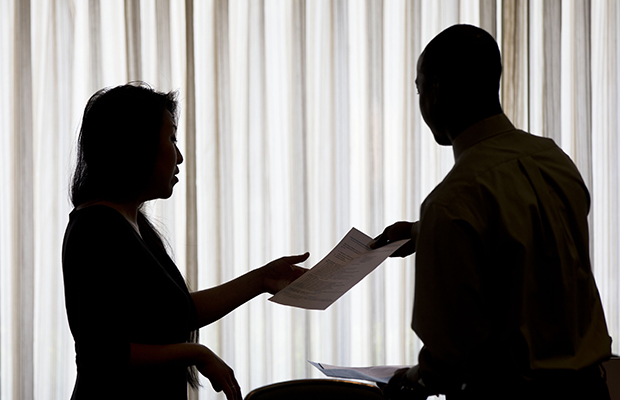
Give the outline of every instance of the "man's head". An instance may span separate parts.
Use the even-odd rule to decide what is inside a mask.
[[[496,42],[491,35],[482,29],[469,25],[454,25],[443,31],[430,41],[418,60],[416,84],[420,95],[420,109],[425,121],[429,125],[438,144],[447,145],[463,130],[482,119],[501,112],[499,100],[499,85],[502,68],[500,52]]]

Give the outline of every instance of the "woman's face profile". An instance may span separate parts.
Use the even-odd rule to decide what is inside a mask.
[[[156,161],[150,181],[145,190],[144,196],[147,200],[159,198],[168,198],[172,195],[173,187],[179,180],[176,175],[179,173],[178,165],[183,162],[183,158],[176,144],[176,132],[177,128],[170,112],[166,110],[163,117],[163,123],[160,132],[158,152]]]

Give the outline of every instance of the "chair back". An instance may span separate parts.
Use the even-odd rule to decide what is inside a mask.
[[[244,400],[384,400],[381,390],[377,386],[365,383],[351,381],[332,379],[300,379],[276,383],[257,388],[248,393]]]
[[[606,373],[607,380],[607,384],[611,400],[620,400],[620,357],[612,357],[611,359],[603,363]]]

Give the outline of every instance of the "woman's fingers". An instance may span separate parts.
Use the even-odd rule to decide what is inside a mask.
[[[285,287],[305,273],[308,270],[294,264],[299,263],[307,260],[309,256],[308,252],[301,255],[287,256],[275,260],[262,267],[261,270],[263,292],[274,294]]]
[[[226,396],[227,400],[242,400],[241,390],[231,370],[231,375],[227,376],[219,376],[217,375],[207,376],[208,380],[209,379],[214,390],[217,392],[223,391]]]
[[[303,262],[307,260],[310,254],[311,253],[307,252],[305,254],[299,255],[288,256],[280,258],[280,260],[285,262],[289,264],[295,264]]]
[[[242,400],[242,395],[239,387],[236,381],[226,384],[223,390],[228,400]]]
[[[234,375],[234,371],[221,359],[207,347],[203,347],[203,351],[202,362],[196,365],[201,374],[208,378],[213,388],[217,392],[224,391],[225,394],[228,400],[242,400],[240,388]]]

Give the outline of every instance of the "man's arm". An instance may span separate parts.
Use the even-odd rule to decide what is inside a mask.
[[[420,236],[417,242],[414,306],[412,328],[425,344],[419,356],[419,373],[428,387],[443,393],[458,389],[467,378],[478,373],[480,361],[486,356],[480,353],[482,345],[488,339],[489,331],[488,311],[481,272],[488,270],[483,239],[479,234],[481,221],[466,204],[448,206],[433,204],[425,208],[420,227]]]
[[[388,384],[382,387],[382,391],[387,400],[424,400],[429,396],[438,393],[431,393],[426,387],[423,381],[419,376],[419,366],[417,365],[410,368],[398,369],[388,383]]]

